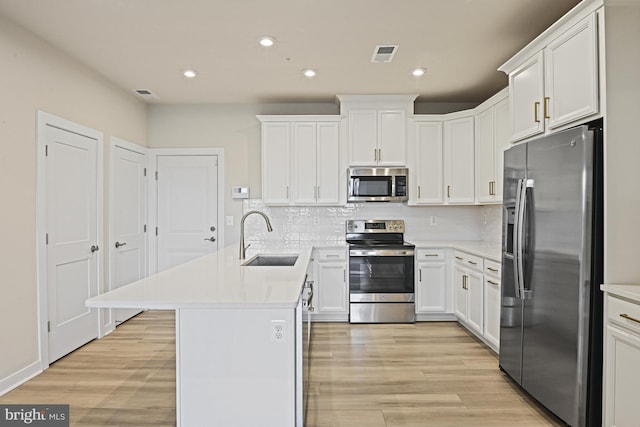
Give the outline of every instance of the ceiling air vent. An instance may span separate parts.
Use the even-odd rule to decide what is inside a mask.
[[[398,48],[398,45],[379,45],[375,47],[371,62],[383,62],[381,63],[391,62]]]
[[[159,98],[153,93],[149,90],[145,89],[136,89],[135,92],[140,96],[145,99],[150,100],[154,100]]]

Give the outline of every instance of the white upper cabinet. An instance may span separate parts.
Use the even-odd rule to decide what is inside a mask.
[[[341,113],[347,117],[348,125],[348,166],[407,166],[407,117],[413,113],[413,105],[416,95],[339,95]]]
[[[509,103],[505,92],[500,92],[497,96],[500,101],[489,106],[483,111],[476,115],[475,122],[476,166],[476,196],[478,203],[500,203],[502,199],[503,154],[509,143],[508,125],[509,121]],[[494,103],[496,97],[492,97]]]
[[[273,205],[290,205],[290,166],[290,144],[291,134],[289,122],[263,122],[261,138],[262,142],[262,197],[265,203]]]
[[[264,203],[270,205],[336,205],[340,203],[341,186],[340,173],[341,168],[340,157],[340,117],[333,116],[301,116],[258,116],[262,123],[262,189]]]
[[[414,130],[412,143],[414,148],[409,168],[410,176],[410,204],[442,204],[444,191],[443,176],[443,121],[421,121],[415,120],[413,124]]]
[[[599,112],[598,87],[598,39],[595,12],[584,11],[583,16],[574,16],[556,24],[499,69],[509,75],[509,97],[511,101],[511,140],[516,141],[578,123],[582,119],[595,118]]]
[[[598,112],[598,71],[596,19],[595,14],[591,14],[547,46],[544,52],[545,68],[546,116],[549,129],[553,129]]]
[[[386,110],[382,111],[372,110],[354,110],[349,112],[348,118],[349,122],[349,165],[354,166],[406,166],[406,119],[404,110]]]
[[[474,120],[474,116],[449,120],[444,122],[444,170],[446,194],[445,195],[445,202],[448,204],[468,204],[475,203],[475,175]]]

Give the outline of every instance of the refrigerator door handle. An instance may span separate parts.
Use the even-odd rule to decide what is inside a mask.
[[[524,272],[525,256],[524,252],[525,228],[525,223],[527,207],[527,190],[534,187],[534,179],[523,179],[519,181],[519,193],[517,210],[516,214],[517,226],[517,232],[515,264],[515,268],[517,269],[517,279],[516,283],[517,289],[516,295],[522,299],[529,299],[531,296],[531,290],[527,290],[525,285]]]
[[[522,252],[520,237],[521,235],[521,227],[520,214],[522,210],[522,203],[523,185],[524,179],[519,179],[517,184],[516,191],[515,216],[514,220],[513,235],[512,237],[514,245],[514,257],[513,261],[514,273],[515,298],[522,299],[521,291],[520,278],[520,259]]]

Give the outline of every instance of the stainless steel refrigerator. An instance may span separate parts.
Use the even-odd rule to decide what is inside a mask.
[[[536,400],[570,426],[601,426],[602,338],[602,296],[599,286],[602,282],[602,132],[598,123],[581,126],[511,147],[504,154],[502,262],[502,295],[499,367]]]

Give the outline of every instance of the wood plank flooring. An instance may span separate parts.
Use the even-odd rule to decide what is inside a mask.
[[[467,427],[516,427],[561,426],[556,421],[519,391],[499,370],[496,355],[454,322],[425,322],[412,325],[352,325],[341,323],[314,323],[311,357],[311,390],[308,407],[308,427],[413,427]],[[72,426],[175,426],[175,344],[174,313],[170,311],[147,311],[125,323],[109,336],[91,343],[58,361],[42,374],[0,398],[0,404],[19,403],[70,403]]]

